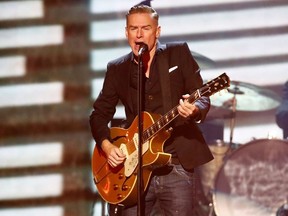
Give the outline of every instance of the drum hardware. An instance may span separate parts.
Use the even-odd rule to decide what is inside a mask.
[[[228,153],[232,149],[234,132],[235,127],[236,123],[236,111],[264,111],[268,110],[273,109],[279,106],[281,102],[281,98],[277,94],[272,91],[258,87],[258,86],[247,83],[236,81],[231,81],[230,86],[227,90],[227,93],[220,96],[215,94],[210,97],[212,106],[216,107],[218,108],[217,112],[222,113],[226,113],[221,117],[230,119],[230,129],[229,144],[229,148]],[[220,109],[225,110],[221,112]],[[216,113],[214,110],[214,117]]]
[[[284,204],[277,210],[276,215],[277,216],[288,216],[288,202],[287,202]]]
[[[233,137],[236,120],[236,111],[251,111],[249,112],[257,111],[265,111],[273,109],[279,106],[281,102],[281,98],[277,94],[270,90],[264,89],[252,84],[236,81],[230,81],[230,87],[227,89],[227,93],[222,95],[215,94],[210,97],[212,106],[219,108],[211,114],[215,117],[221,118],[221,116],[217,116],[216,112],[221,113],[219,114],[224,114],[223,118],[230,118],[230,131],[229,144],[232,145],[233,141]],[[222,109],[224,111],[219,111]]]
[[[211,161],[205,164],[200,167],[200,177],[202,185],[204,195],[209,203],[210,209],[212,206],[212,210],[213,210],[212,197],[214,188],[213,188],[216,175],[219,170],[223,164],[226,158],[229,153],[227,152],[230,150],[229,145],[230,144],[225,142],[222,140],[218,139],[211,142],[208,145],[208,146],[214,157],[214,160]]]
[[[277,94],[269,90],[263,89],[254,85],[237,81],[231,81],[230,86],[227,90],[227,92],[221,95],[215,94],[210,97],[212,105],[207,117],[209,119],[230,119],[230,131],[229,142],[227,143],[221,140],[216,140],[216,142],[208,145],[214,156],[214,160],[206,164],[201,167],[201,178],[204,194],[210,202],[209,205],[210,207],[209,216],[213,216],[217,213],[217,216],[227,216],[222,214],[216,212],[217,203],[215,199],[217,188],[217,180],[219,173],[223,171],[225,164],[231,160],[230,157],[232,155],[244,146],[242,144],[241,146],[233,142],[234,133],[236,122],[236,115],[238,111],[252,112],[259,111],[265,111],[273,109],[280,105],[281,99]],[[226,213],[228,216],[235,216],[232,214]],[[217,191],[218,198],[220,196]],[[245,214],[249,216],[253,214]],[[220,207],[218,202],[218,208]]]
[[[262,216],[269,216],[276,215],[277,210],[277,216],[287,216],[288,210],[287,202],[279,208],[279,203],[283,203],[283,201],[287,199],[288,183],[287,185],[288,173],[288,141],[276,139],[262,139],[252,141],[240,147],[229,155],[217,174],[214,183],[213,203],[215,212],[217,216],[241,216],[245,215]]]
[[[232,101],[231,113],[230,126],[230,130],[229,145],[229,149],[228,149],[229,151],[232,147],[233,139],[233,135],[235,126],[236,116],[236,104],[237,106],[236,94],[244,94],[244,92],[243,92],[236,86],[235,85],[233,89],[228,89],[228,92],[233,94]]]
[[[231,103],[234,97],[236,97],[237,103],[235,107],[237,111],[252,111],[250,112],[259,111],[265,111],[273,109],[279,106],[281,102],[281,98],[274,92],[270,90],[262,88],[252,84],[236,81],[230,81],[230,87],[227,89],[228,93],[220,95],[215,94],[210,97],[212,106],[214,106],[226,110],[231,110],[233,104]]]

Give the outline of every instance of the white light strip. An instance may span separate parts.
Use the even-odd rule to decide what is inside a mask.
[[[14,85],[4,86],[0,87],[0,107],[19,106],[30,105],[34,105],[38,104],[40,105],[44,104],[59,103],[63,101],[64,87],[63,83],[59,82],[54,82],[52,83],[32,84]]]
[[[232,81],[239,81],[253,84],[261,86],[278,85],[283,85],[286,80],[288,80],[288,62],[272,64],[252,66],[225,68],[215,69],[211,69],[203,70],[201,74],[204,80],[210,80],[216,77],[225,72],[229,76]]]
[[[117,0],[102,1],[96,0],[91,0],[90,7],[91,14],[92,13],[106,13],[117,12],[122,10],[124,11],[128,11],[130,7],[140,3],[142,1],[140,0],[121,1]],[[175,0],[153,0],[150,5],[156,9],[159,8],[166,8],[170,7],[174,8],[181,7],[186,6],[184,7],[203,5],[213,5],[227,3],[248,2],[252,0],[206,0],[196,1],[178,0],[175,3]],[[255,2],[258,1],[264,1],[262,0],[254,0]]]
[[[97,79],[93,79],[92,82],[92,97],[94,100],[97,96],[98,97],[99,94],[102,88],[103,82],[104,79],[102,78],[95,78]]]
[[[114,118],[119,119],[126,119],[125,115],[125,111],[124,106],[117,106],[115,116],[114,114]]]
[[[63,207],[59,206],[52,206],[48,207],[44,207],[26,208],[22,208],[4,209],[0,209],[0,216],[40,216],[64,216],[64,211]]]
[[[227,60],[243,58],[256,57],[262,57],[275,55],[288,54],[288,34],[284,34],[280,35],[272,36],[252,37],[248,37],[236,39],[222,39],[213,41],[198,42],[194,42],[188,41],[188,44],[191,50],[195,51],[216,61],[221,60]]]
[[[103,204],[106,206],[105,207],[103,211],[102,205],[104,205],[100,202],[96,203],[91,207],[94,208],[93,213],[94,214],[90,216],[99,216],[101,211],[102,215],[109,215],[107,207],[108,207],[108,204],[107,203]]]
[[[0,78],[7,77],[16,77],[25,75],[26,69],[26,58],[23,56],[8,56],[6,57],[0,57]]]
[[[95,100],[98,96],[102,88],[103,82],[104,79],[102,78],[96,78],[98,79],[93,79],[92,82],[92,99]],[[124,106],[117,106],[116,112],[114,116],[114,118],[121,118],[121,119],[125,118],[125,111]]]
[[[0,178],[0,183],[1,187],[0,194],[0,200],[6,200],[19,199],[30,198],[49,197],[53,197],[60,196],[63,192],[63,176],[59,174],[48,174],[50,175],[32,176],[18,177]]]
[[[4,29],[0,30],[0,49],[2,48],[29,47],[48,45],[57,45],[63,43],[64,39],[64,31],[63,26],[57,25],[52,26],[30,27],[23,27],[8,29]]]
[[[197,14],[185,15],[177,15],[160,18],[160,23],[162,27],[162,35],[177,35],[214,32],[223,31],[243,30],[248,29],[253,29],[273,27],[283,26],[288,24],[288,12],[287,14],[288,7],[282,6],[280,7],[276,7],[256,9],[243,10],[222,12],[210,12]]]
[[[218,69],[207,69],[200,71],[203,78],[204,82],[213,79],[217,77],[221,74],[225,72],[229,76],[232,81],[239,81],[253,84],[261,86],[278,85],[282,85],[288,78],[288,63],[284,62],[284,63],[271,64],[263,65],[252,66],[240,67],[222,68]],[[96,99],[101,91],[104,79],[105,78],[97,78],[92,81],[92,96],[91,94],[92,99]]]
[[[63,150],[63,144],[55,142],[53,143],[47,143],[27,144],[23,145],[11,146],[0,147],[0,168],[29,167],[35,166],[52,165],[59,164],[62,162]]]
[[[9,1],[0,2],[0,20],[9,20],[18,19],[35,18],[39,18],[43,17],[44,13],[43,8],[43,1],[37,0],[30,1],[26,0],[28,1]]]
[[[128,10],[133,6],[141,2],[139,1],[141,0],[131,0],[127,1],[111,0],[107,1],[91,0],[90,3],[90,12],[93,13],[104,13],[117,12],[121,10]]]
[[[161,0],[154,0],[151,5],[156,9],[159,8],[166,8],[173,7],[171,8],[183,7],[207,5],[213,5],[229,3],[238,3],[251,2],[251,0],[199,0],[197,1],[193,0],[189,1],[185,0],[177,0],[177,3],[175,3],[175,0],[165,0],[165,2],[164,2]],[[265,0],[253,0],[253,2],[256,2],[265,1]],[[269,0],[266,0],[267,1]]]
[[[281,7],[275,7],[260,9],[254,9],[234,11],[216,12],[211,12],[196,14],[174,15],[164,16],[160,17],[161,33],[162,36],[166,36],[201,33],[205,33],[223,31],[228,31],[249,29],[253,29],[273,27],[288,25],[288,12],[287,14],[288,7],[283,6]],[[124,18],[115,20],[96,21],[91,24],[91,41],[101,41],[125,39],[125,22]],[[109,33],[113,25],[113,34]]]
[[[260,139],[277,138],[282,139],[283,137],[283,131],[276,125],[275,120],[267,121],[267,123],[261,123],[261,125],[257,124],[258,125],[252,125],[252,126],[248,123],[246,124],[242,127],[238,127],[237,124],[237,117],[236,119],[236,125],[234,129],[233,138],[233,143],[240,144],[246,144],[251,141],[255,139]],[[224,131],[224,141],[229,141],[230,139],[230,132],[231,128],[228,126],[225,126]],[[231,123],[227,122],[227,125]]]
[[[230,39],[224,40],[224,39],[200,42],[196,41],[194,42],[188,41],[188,44],[191,50],[201,54],[217,62],[219,60],[224,60],[244,58],[253,57],[260,57],[273,55],[288,54],[288,34],[285,34],[277,36],[254,37],[235,39]],[[92,70],[104,70],[108,62],[113,59],[123,55],[131,51],[131,50],[128,46],[123,48],[96,49],[91,52],[91,66]]]
[[[113,20],[97,21],[91,22],[90,27],[90,40],[95,42],[99,42],[113,40],[120,40],[125,39],[125,31],[126,21],[125,23],[124,19],[116,19],[118,20]],[[113,34],[111,34],[111,28],[113,28]]]
[[[102,70],[106,69],[107,63],[113,59],[117,58],[126,54],[130,52],[131,52],[131,48],[128,46],[127,46],[123,48],[121,47],[102,49],[96,49],[91,51],[90,56],[91,54],[90,60],[91,58],[91,69],[94,70]]]

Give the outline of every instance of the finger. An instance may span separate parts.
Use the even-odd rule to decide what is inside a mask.
[[[189,94],[186,94],[181,96],[185,99],[189,98]]]
[[[120,164],[124,162],[122,161],[124,161],[126,157],[120,157],[116,154],[118,153],[114,151],[113,153],[112,151],[108,158],[109,164],[110,164],[114,167],[119,165]]]
[[[187,101],[183,101],[183,99],[180,99],[179,102],[178,111],[180,115],[186,118],[192,115],[193,115],[194,109],[195,111],[195,106]]]
[[[115,167],[114,163],[113,163],[108,157],[107,162],[111,167]]]
[[[109,160],[108,158],[108,164],[113,167],[115,167],[119,165],[120,163],[117,162],[114,158],[110,158]]]
[[[115,148],[115,152],[117,156],[123,159],[124,158],[126,158],[126,156],[121,150],[117,148],[116,150]]]
[[[186,113],[190,111],[190,108],[188,108],[192,105],[188,103],[189,102],[183,101],[181,98],[180,102],[180,106],[182,113]]]

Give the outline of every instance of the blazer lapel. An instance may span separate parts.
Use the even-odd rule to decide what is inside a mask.
[[[172,107],[170,79],[169,76],[169,65],[168,58],[169,60],[168,52],[165,45],[160,45],[161,47],[160,51],[157,57],[158,57],[157,62],[157,69],[159,73],[160,77],[160,81],[162,93],[163,102],[164,112],[168,112]]]

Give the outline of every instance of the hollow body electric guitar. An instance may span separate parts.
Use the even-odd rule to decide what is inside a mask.
[[[135,204],[137,201],[137,182],[138,160],[138,117],[136,117],[129,128],[125,129],[118,127],[112,127],[110,130],[111,138],[113,142],[126,156],[124,163],[114,168],[109,165],[105,154],[98,145],[95,146],[92,159],[92,170],[95,184],[99,193],[104,200],[111,204],[119,204],[127,206]],[[170,132],[166,126],[178,116],[179,114],[176,106],[164,115],[162,116],[145,112],[143,112],[142,155],[142,167],[143,187],[145,192],[152,173],[154,169],[165,165],[169,162],[171,155],[163,152],[164,143],[170,136]],[[193,103],[199,98],[203,96],[210,96],[219,91],[229,87],[230,83],[229,77],[224,73],[216,78],[208,82],[191,94],[188,99],[189,103]]]

